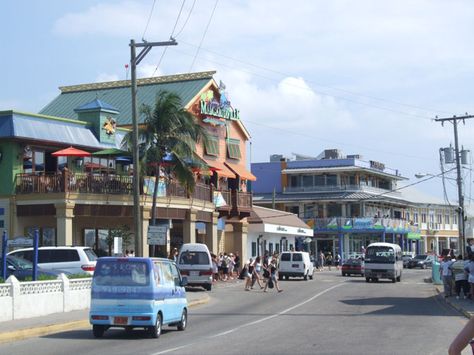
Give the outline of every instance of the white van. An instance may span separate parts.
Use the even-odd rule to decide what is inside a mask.
[[[386,278],[392,280],[392,282],[401,281],[403,266],[402,252],[400,246],[396,244],[386,243],[381,242],[379,243],[373,243],[368,246],[365,253],[365,257],[364,261],[365,265],[365,269],[364,274],[367,282],[373,281],[376,282],[381,278]]]
[[[178,257],[177,265],[182,276],[187,276],[187,281],[189,286],[200,286],[209,291],[211,290],[213,277],[212,266],[212,261],[210,253],[206,245],[199,243],[187,243],[182,245]]]
[[[278,276],[280,281],[284,276],[286,280],[290,277],[303,277],[306,281],[308,278],[313,279],[314,268],[313,264],[310,259],[310,256],[308,252],[302,252],[299,251],[295,252],[282,252],[280,256],[278,268]]]

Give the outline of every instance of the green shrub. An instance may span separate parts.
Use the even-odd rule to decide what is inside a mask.
[[[56,280],[57,278],[57,277],[52,275],[48,275],[40,274],[42,275],[38,275],[37,281],[41,281]],[[27,276],[24,281],[32,281],[32,277],[31,276]]]
[[[4,283],[6,281],[4,279],[0,277],[0,283]]]

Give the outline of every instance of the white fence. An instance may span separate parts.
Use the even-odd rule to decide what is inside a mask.
[[[69,279],[62,273],[57,280],[28,282],[20,282],[13,276],[8,279],[4,284],[0,284],[0,322],[12,320],[40,316],[55,313],[89,308],[90,304],[90,300],[91,278],[83,279]]]

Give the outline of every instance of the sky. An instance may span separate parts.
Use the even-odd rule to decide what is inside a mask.
[[[328,1],[177,0],[105,1],[24,0],[0,2],[1,83],[0,88],[0,110],[14,109],[20,111],[37,112],[58,95],[60,86],[128,78],[125,66],[130,59],[129,40],[165,41],[174,35],[179,45],[165,49],[155,47],[138,67],[138,77],[216,70],[215,80],[224,82],[232,105],[240,110],[242,120],[252,137],[248,157],[251,162],[267,162],[271,154],[316,156],[325,149],[339,149],[345,154],[361,154],[364,160],[380,161],[409,179],[406,183],[416,183],[415,173],[441,174],[439,149],[454,144],[453,126],[448,122],[443,126],[433,118],[474,113],[474,48],[472,44],[474,3],[468,0]],[[473,151],[474,119],[459,124],[459,143],[467,150]],[[415,187],[431,195],[443,198],[442,179],[434,178]],[[471,202],[471,156],[463,171],[466,205]],[[445,181],[449,203],[458,203],[453,171]],[[453,169],[453,164],[446,164],[444,170]]]

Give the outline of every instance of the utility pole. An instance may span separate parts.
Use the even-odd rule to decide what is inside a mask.
[[[458,198],[459,207],[458,216],[459,243],[461,248],[461,253],[464,259],[466,248],[465,234],[464,207],[464,198],[462,190],[462,181],[461,168],[459,147],[458,138],[458,121],[463,121],[464,124],[466,119],[474,118],[474,115],[468,115],[467,113],[463,116],[454,116],[450,118],[440,118],[436,117],[435,121],[440,122],[444,127],[444,122],[448,121],[452,123],[454,128],[455,152],[457,176]]]
[[[131,58],[130,62],[131,66],[131,88],[132,110],[132,153],[134,169],[133,170],[133,211],[135,238],[135,252],[137,256],[142,256],[144,247],[143,242],[142,219],[140,200],[140,181],[138,135],[138,120],[137,97],[137,90],[136,67],[150,51],[152,47],[163,46],[177,45],[175,38],[170,38],[170,41],[158,42],[145,42],[137,43],[132,39],[130,42],[131,54]],[[136,48],[143,48],[140,53],[136,56]]]

